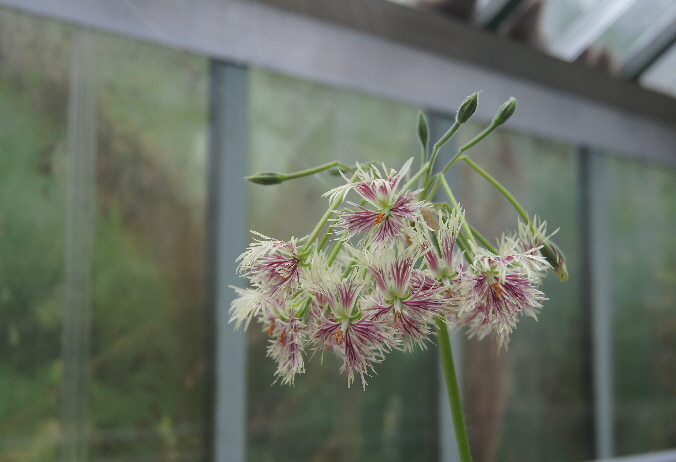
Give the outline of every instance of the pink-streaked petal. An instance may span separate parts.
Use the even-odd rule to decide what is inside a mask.
[[[276,361],[278,365],[275,375],[285,384],[293,385],[295,376],[297,374],[305,372],[303,356],[303,350],[306,338],[305,325],[298,318],[292,317],[286,322],[279,319],[271,323],[268,329],[268,333],[276,338],[270,340],[270,344],[267,351],[268,355]]]

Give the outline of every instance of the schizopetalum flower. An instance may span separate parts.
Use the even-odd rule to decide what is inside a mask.
[[[450,216],[446,216],[439,212],[439,217],[436,223],[436,229],[434,232],[438,248],[431,248],[424,256],[429,270],[432,276],[436,279],[443,282],[448,282],[457,274],[458,270],[455,266],[454,254],[456,241],[458,236],[463,218],[462,211],[454,209]]]
[[[305,328],[305,324],[298,318],[292,316],[286,321],[280,318],[272,318],[266,328],[269,336],[273,337],[270,341],[267,351],[268,356],[272,357],[276,361],[278,366],[275,375],[281,380],[283,384],[294,384],[294,379],[296,374],[305,372],[303,353],[303,349],[306,342],[307,333]]]
[[[482,336],[489,330],[499,334],[503,332],[511,333],[516,324],[518,316],[522,313],[536,318],[536,314],[546,296],[536,288],[539,280],[537,274],[548,265],[543,257],[529,253],[523,254],[513,251],[500,255],[494,255],[484,249],[475,249],[476,255],[473,265],[461,276],[463,301],[460,306],[461,319],[472,319],[468,326],[475,331],[469,332]]]
[[[367,268],[375,283],[376,292],[370,299],[368,311],[377,319],[386,320],[398,335],[402,336],[406,350],[412,350],[415,343],[424,348],[424,343],[431,331],[429,326],[437,315],[445,315],[450,305],[442,296],[443,286],[414,267],[414,262],[419,259],[424,251],[412,245],[404,248],[401,244],[388,250],[384,249],[371,255],[369,260],[365,261],[368,254],[362,253],[359,258],[361,264]]]
[[[258,233],[253,232],[265,240],[258,240],[249,246],[246,252],[237,259],[240,263],[238,271],[246,276],[253,285],[266,294],[287,296],[298,287],[300,281],[301,267],[295,238],[288,242],[272,239]]]
[[[231,318],[238,326],[256,317],[270,337],[267,354],[277,362],[276,378],[285,384],[293,384],[297,374],[305,372],[304,351],[308,347],[325,352],[334,351],[340,358],[350,386],[358,375],[365,388],[366,378],[391,349],[412,350],[416,345],[424,349],[437,319],[443,319],[447,324],[465,328],[471,337],[495,336],[504,347],[521,314],[535,316],[546,296],[537,287],[550,260],[558,261],[557,253],[546,261],[544,251],[548,243],[544,222],[521,223],[517,234],[504,237],[495,253],[478,246],[471,235],[460,238],[465,220],[462,209],[433,205],[419,198],[419,191],[410,191],[401,185],[411,165],[410,160],[399,171],[357,166],[357,180],[325,193],[331,196],[332,206],[322,220],[328,220],[335,208],[336,217],[328,228],[337,239],[328,247],[330,234],[318,237],[328,222],[321,221],[307,239],[282,241],[255,233],[258,237],[239,258],[239,272],[248,279],[249,289],[236,289],[238,296],[231,304]],[[348,201],[349,209],[336,209],[350,190],[362,198],[360,205]],[[422,169],[415,178],[422,178]]]
[[[429,209],[430,204],[426,202],[417,200],[417,191],[397,191],[401,181],[410,167],[411,158],[399,172],[392,170],[385,174],[381,174],[377,167],[372,166],[365,170],[360,166],[357,172],[360,181],[347,184],[331,190],[326,193],[333,201],[342,194],[350,190],[356,191],[364,200],[370,204],[371,209],[348,201],[354,208],[350,210],[338,211],[338,217],[335,225],[341,238],[348,239],[361,234],[366,234],[372,242],[380,243],[392,241],[400,237],[405,229],[413,222],[424,223],[421,217],[421,211]],[[383,172],[388,171],[383,164]]]
[[[343,358],[343,364],[340,372],[346,371],[348,378],[348,386],[353,383],[355,375],[359,375],[364,389],[366,385],[365,376],[369,375],[374,369],[374,363],[379,363],[397,342],[386,323],[371,316],[365,316],[359,319],[338,321],[333,318],[320,317],[314,337],[318,348],[333,347]]]
[[[328,301],[328,311],[319,315],[313,335],[317,348],[333,347],[343,358],[343,365],[340,372],[346,371],[348,378],[348,387],[354,380],[355,374],[360,375],[364,388],[366,384],[365,376],[373,369],[373,364],[381,361],[386,353],[398,343],[385,323],[370,316],[364,316],[360,306],[363,300],[361,293],[365,283],[356,282],[353,278],[338,283],[318,288],[318,292],[322,294]]]

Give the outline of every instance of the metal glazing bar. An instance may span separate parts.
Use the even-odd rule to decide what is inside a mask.
[[[63,369],[61,399],[61,459],[65,462],[83,462],[87,460],[88,438],[88,399],[92,304],[92,283],[94,255],[96,172],[97,68],[96,34],[86,29],[74,31],[68,107],[68,153],[66,199],[64,296],[62,350]]]
[[[583,381],[582,398],[585,408],[583,422],[582,420],[584,440],[579,443],[584,448],[590,459],[594,457],[596,436],[594,398],[595,396],[594,385],[593,328],[593,302],[592,298],[594,281],[590,256],[592,251],[591,233],[592,219],[591,198],[592,188],[591,159],[591,150],[586,146],[581,146],[578,151],[579,158],[578,171],[578,207],[579,227],[580,296],[579,303],[581,322],[580,341],[582,345],[582,375]]]
[[[234,325],[229,323],[229,308],[235,293],[231,285],[242,286],[242,281],[236,274],[236,259],[245,249],[247,237],[246,214],[246,185],[243,179],[247,172],[248,134],[248,73],[246,68],[223,62],[213,60],[211,64],[210,107],[209,226],[210,297],[212,301],[215,344],[213,374],[215,379],[214,402],[213,461],[244,462],[246,451],[246,339],[243,330],[234,331]]]
[[[611,251],[608,247],[609,223],[606,200],[610,187],[603,174],[604,159],[593,152],[589,159],[590,165],[590,215],[592,219],[590,224],[591,234],[591,277],[593,281],[592,292],[592,343],[596,454],[597,458],[613,457],[615,448],[614,433],[614,384],[613,375],[614,371],[613,350],[613,320]]]

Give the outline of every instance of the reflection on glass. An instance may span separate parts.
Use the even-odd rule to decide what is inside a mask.
[[[82,326],[90,331],[91,348],[77,357],[88,384],[87,394],[78,403],[86,407],[79,452],[92,460],[200,460],[205,454],[206,431],[204,316],[205,155],[207,59],[97,33],[98,59],[90,64],[98,77],[96,98],[96,149],[95,206],[96,222],[88,228],[93,235],[91,322]],[[0,348],[0,461],[24,462],[61,460],[67,452],[59,446],[64,436],[64,406],[70,406],[64,373],[65,360],[62,345],[71,341],[65,324],[64,246],[69,217],[66,211],[66,191],[72,187],[67,138],[73,135],[66,110],[75,99],[69,93],[72,39],[75,28],[0,9],[0,147]]]
[[[609,189],[605,197],[608,223],[604,227],[610,231],[607,237],[612,275],[610,289],[613,318],[612,341],[614,376],[616,455],[625,455],[666,449],[676,447],[676,321],[676,224],[676,176],[674,172],[608,157],[602,159],[602,181]]]
[[[536,321],[529,317],[523,317],[512,335],[508,350],[499,351],[496,343],[490,339],[465,341],[463,377],[469,433],[476,461],[568,461],[592,459],[590,384],[587,372],[589,352],[585,350],[585,317],[580,305],[580,287],[578,253],[577,178],[577,156],[574,147],[501,130],[467,151],[472,158],[506,187],[519,201],[529,214],[547,217],[549,233],[561,228],[554,238],[567,255],[570,280],[562,284],[553,274],[545,279],[541,290],[548,296]],[[502,230],[516,227],[517,215],[506,200],[473,170],[462,163],[453,178],[460,204],[466,208],[468,219],[490,240],[495,242]],[[479,132],[479,124],[469,124],[458,132],[458,144],[466,142]]]
[[[252,461],[435,461],[437,450],[436,357],[433,348],[413,353],[392,352],[376,369],[377,374],[369,378],[366,392],[359,386],[347,387],[347,376],[339,373],[340,366],[334,355],[309,354],[305,374],[296,378],[294,387],[273,384],[275,363],[265,356],[266,335],[252,324],[249,329],[248,418],[248,458]],[[420,150],[415,134],[417,110],[411,107],[341,90],[333,89],[252,69],[250,110],[251,142],[250,171],[295,171],[338,159],[348,164],[380,159],[390,167],[397,168]],[[326,190],[343,183],[342,179],[322,174],[270,187],[254,185],[249,188],[251,228],[271,237],[283,239],[307,234],[325,211],[328,199],[320,197]]]

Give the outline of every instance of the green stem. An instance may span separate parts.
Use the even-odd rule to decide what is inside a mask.
[[[430,181],[426,183],[425,188],[422,193],[420,197],[424,200],[431,200],[434,196],[439,186],[439,178],[441,175],[439,172],[432,177]]]
[[[335,167],[340,167],[353,172],[354,170],[341,163],[338,161],[334,161],[329,163],[308,169],[284,175],[286,180],[294,179],[315,174],[328,169]]]
[[[338,241],[336,241],[332,250],[327,259],[327,265],[330,267],[337,257],[338,254],[344,243],[343,239]]]
[[[473,227],[470,224],[470,228],[472,233],[477,240],[486,248],[492,253],[497,255],[499,253],[486,238]]]
[[[472,462],[472,461],[463,413],[459,387],[457,380],[456,375],[450,340],[447,327],[443,320],[437,316],[436,322],[438,342],[441,359],[443,367],[447,391],[455,432],[459,455],[461,462]]]
[[[333,213],[343,201],[345,197],[347,191],[340,196],[336,198],[319,221],[303,246],[303,247],[297,252],[301,254],[308,250],[323,228],[326,223],[332,215]],[[353,182],[357,178],[356,174],[348,181]]]
[[[431,161],[426,163],[425,163],[421,169],[405,184],[401,191],[402,194],[412,187],[418,180],[423,174],[429,171],[431,165]]]
[[[440,181],[454,209],[460,210],[459,206],[453,195],[451,190],[444,176],[440,176]],[[460,215],[462,221],[462,225],[464,230],[468,237],[476,247],[478,247],[474,238],[474,236],[468,224],[463,215]]]
[[[500,183],[484,170],[465,155],[462,159],[497,189],[512,205],[526,224],[532,226],[528,215],[525,211],[512,195],[508,192],[506,188],[500,184]]]
[[[330,237],[333,228],[330,226],[318,244],[317,249],[318,251],[324,248]]]
[[[435,143],[432,154],[430,160],[430,168],[427,173],[425,180],[425,184],[427,184],[429,180],[433,165],[439,150],[455,133],[459,128],[462,125],[456,120],[449,130]]]
[[[449,169],[460,157],[465,151],[475,145],[482,140],[496,128],[501,124],[492,122],[487,128],[469,142],[461,147],[456,154],[445,166],[442,171],[443,174],[446,174]]]

